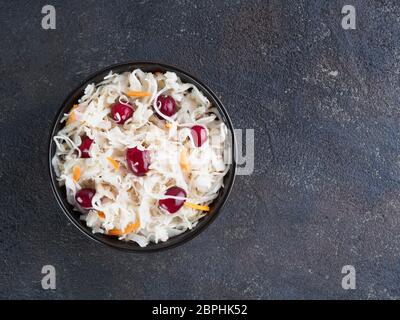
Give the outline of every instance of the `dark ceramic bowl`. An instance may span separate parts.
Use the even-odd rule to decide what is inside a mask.
[[[77,228],[91,239],[117,249],[134,252],[152,252],[174,247],[188,241],[196,236],[212,223],[219,213],[227,200],[234,181],[236,168],[235,157],[235,142],[232,123],[225,108],[213,92],[206,86],[193,76],[175,67],[159,63],[147,62],[131,62],[110,66],[100,71],[91,76],[86,80],[68,96],[62,105],[52,126],[51,134],[49,144],[48,162],[52,189],[55,197],[63,212],[68,218]],[[221,189],[219,195],[210,206],[211,210],[207,215],[200,220],[196,227],[170,239],[165,242],[156,243],[151,243],[146,247],[143,248],[133,242],[129,242],[121,241],[116,238],[101,234],[97,234],[92,233],[91,229],[84,224],[86,223],[78,218],[80,214],[73,210],[73,206],[67,202],[66,197],[65,187],[59,187],[57,182],[55,173],[51,164],[51,160],[54,156],[56,147],[52,137],[64,126],[60,121],[64,113],[68,113],[71,108],[83,94],[85,87],[91,83],[99,83],[111,70],[115,73],[120,73],[133,70],[139,68],[147,72],[162,72],[171,71],[176,73],[180,77],[183,82],[191,83],[198,87],[216,108],[219,110],[221,119],[227,126],[229,133],[230,146],[229,150],[231,159],[230,169],[224,178],[224,188]]]

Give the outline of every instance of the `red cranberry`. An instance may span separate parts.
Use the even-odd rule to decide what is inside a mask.
[[[149,168],[151,161],[149,151],[147,150],[142,151],[135,147],[136,148],[131,148],[127,150],[126,157],[127,165],[130,170],[136,175],[138,176],[142,176],[146,174],[149,170]]]
[[[178,211],[183,205],[185,201],[186,200],[179,200],[170,198],[166,198],[166,199],[159,200],[159,203],[160,207],[166,210],[170,213],[172,214]],[[168,189],[165,194],[167,196],[186,197],[186,191],[179,187],[175,186]]]
[[[83,188],[76,193],[75,198],[76,201],[81,207],[85,209],[89,209],[92,208],[92,200],[96,192],[96,190],[89,188]]]
[[[195,146],[197,147],[201,147],[207,139],[207,133],[206,129],[202,126],[198,125],[196,125],[191,128],[191,132]]]
[[[119,102],[112,104],[111,115],[112,119],[118,124],[123,124],[129,119],[133,116],[134,111],[132,107],[126,104],[123,104]]]
[[[176,103],[174,99],[170,96],[159,96],[157,99],[157,108],[158,106],[160,112],[166,116],[170,117],[174,115],[176,112]],[[161,120],[162,118],[157,113],[157,115]]]
[[[83,137],[82,140],[81,144],[79,147],[79,148],[81,152],[81,158],[90,158],[89,150],[93,142],[93,140],[87,137]]]

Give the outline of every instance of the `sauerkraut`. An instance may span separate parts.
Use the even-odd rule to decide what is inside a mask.
[[[223,178],[229,169],[225,161],[224,144],[227,138],[227,126],[220,120],[217,110],[197,87],[189,83],[183,83],[174,72],[152,73],[137,69],[132,72],[118,74],[110,72],[100,83],[87,85],[84,94],[61,120],[65,125],[53,138],[56,145],[56,153],[52,160],[53,167],[60,185],[65,187],[68,201],[94,233],[100,233],[116,236],[123,241],[133,241],[143,247],[152,242],[163,242],[194,227],[202,217],[208,213],[209,208],[223,186]],[[137,174],[127,163],[127,151],[134,148],[149,154],[149,165],[144,174]],[[175,104],[175,111],[169,114],[162,112],[161,97],[170,97]],[[90,206],[83,206],[83,200],[79,196],[79,191],[88,188],[95,191],[90,199]],[[171,213],[159,202],[166,199],[173,199],[175,204],[181,206],[175,213]],[[193,126],[204,128],[205,140],[199,144],[193,134]],[[111,114],[116,104],[132,108],[134,113],[128,112],[125,117],[122,112]],[[185,196],[169,196],[165,193],[172,187],[179,187],[185,191]],[[81,146],[90,140],[87,151]]]

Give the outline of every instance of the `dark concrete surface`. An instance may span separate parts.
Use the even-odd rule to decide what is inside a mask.
[[[127,298],[131,299],[274,298],[332,298],[337,299],[400,298],[400,87],[400,4],[397,0],[301,1],[11,1],[0,0],[0,83],[1,97],[0,120],[1,145],[0,188],[1,217],[0,230],[0,298]],[[69,224],[52,196],[46,164],[48,133],[58,108],[68,93],[91,73],[110,64],[142,59],[155,60],[176,65],[196,75],[215,90],[227,107],[236,128],[255,128],[255,171],[251,176],[239,176],[226,209],[210,228],[188,244],[173,250],[149,255],[137,255],[118,252],[92,242]],[[341,28],[341,7],[349,2],[357,8],[357,30],[346,31]],[[47,292],[41,288],[41,267],[47,264],[54,265],[57,271],[57,290]],[[57,30],[46,31],[41,28],[41,7],[46,4],[55,5],[57,12]],[[344,291],[341,286],[342,265],[354,265],[357,271],[357,290]]]

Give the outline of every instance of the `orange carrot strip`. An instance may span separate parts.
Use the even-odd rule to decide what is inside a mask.
[[[100,218],[104,219],[105,217],[105,216],[104,212],[100,211],[97,212],[97,213]]]
[[[191,203],[186,201],[184,204],[187,208],[188,207],[198,210],[205,211],[210,211],[210,207],[208,206],[204,206],[196,204]]]
[[[150,92],[138,91],[128,91],[127,94],[128,96],[133,97],[146,97],[151,96],[151,93]]]
[[[66,125],[68,125],[76,121],[77,120],[76,115],[74,111],[79,105],[75,104],[72,108],[70,112],[67,120]]]
[[[78,181],[81,175],[81,170],[79,166],[74,166],[72,172],[73,170],[73,179],[76,183]]]
[[[135,223],[132,223],[127,226],[124,230],[119,229],[115,229],[109,230],[107,234],[113,236],[119,236],[123,235],[128,234],[136,230],[140,227],[140,222],[138,218]]]
[[[119,163],[117,161],[110,157],[105,158],[107,159],[114,168],[116,170],[120,169],[119,168]]]
[[[188,149],[184,148],[181,153],[180,156],[180,160],[179,158],[180,165],[183,171],[187,174],[189,171],[189,164],[187,158],[187,150]]]

